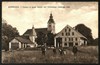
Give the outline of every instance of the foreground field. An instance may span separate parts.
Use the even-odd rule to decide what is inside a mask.
[[[58,51],[57,54],[58,55],[54,55],[52,51],[52,49],[48,49],[46,52],[46,55],[44,56],[42,55],[41,50],[32,50],[28,51],[30,50],[18,51],[7,52],[3,51],[2,54],[2,63],[82,63],[80,64],[84,63],[82,64],[92,63],[90,64],[94,63],[98,63],[98,46],[88,46],[84,47],[78,47],[79,50],[77,54],[76,59],[74,59],[74,56],[72,52],[72,48],[70,48],[66,49],[66,55],[63,55],[61,56]]]

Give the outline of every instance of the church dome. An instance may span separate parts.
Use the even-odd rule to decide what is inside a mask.
[[[53,19],[52,13],[51,12],[50,17],[48,21],[49,25],[51,23],[55,23]]]
[[[48,23],[54,23],[54,20],[53,19],[49,19]]]

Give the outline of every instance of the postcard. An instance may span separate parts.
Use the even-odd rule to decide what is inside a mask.
[[[38,63],[64,63],[68,64],[72,63],[83,64],[94,64],[92,63],[98,64],[99,60],[98,59],[99,55],[97,54],[99,53],[98,46],[98,2],[34,2],[14,1],[10,2],[4,1],[2,3],[2,63],[4,64],[13,63],[17,64],[18,63],[33,63],[31,64]]]

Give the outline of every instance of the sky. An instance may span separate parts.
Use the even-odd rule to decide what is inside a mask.
[[[36,28],[45,28],[47,27],[47,23],[49,19],[50,14],[52,11],[53,18],[55,22],[56,32],[56,33],[62,30],[66,25],[70,25],[72,27],[76,26],[78,24],[84,24],[92,30],[92,34],[93,38],[98,38],[98,2],[2,2],[2,18],[7,21],[7,23],[13,26],[14,27],[16,27],[20,34],[21,36],[27,29],[31,29],[34,24],[35,29]]]

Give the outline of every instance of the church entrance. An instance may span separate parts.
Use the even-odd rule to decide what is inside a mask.
[[[62,47],[62,39],[63,38],[59,37],[57,38],[56,39],[56,46],[57,48]]]

